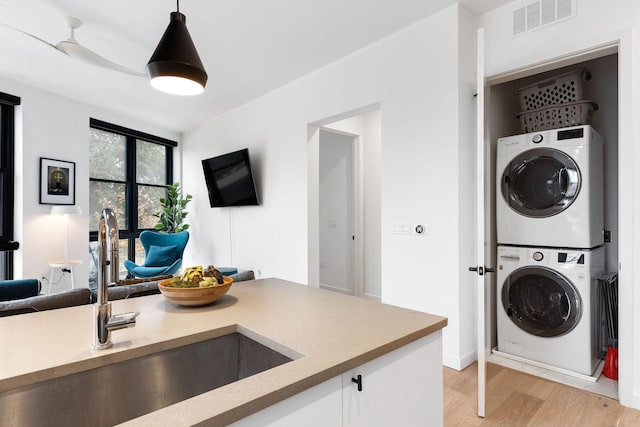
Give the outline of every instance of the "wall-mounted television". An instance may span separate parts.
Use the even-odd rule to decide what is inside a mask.
[[[246,148],[241,150],[202,160],[205,179],[208,190],[210,203],[211,207],[222,207],[235,206],[258,205],[258,200],[249,157],[249,152]]]

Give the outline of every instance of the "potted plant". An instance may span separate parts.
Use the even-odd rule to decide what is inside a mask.
[[[177,233],[188,229],[190,224],[182,224],[188,213],[186,209],[187,204],[192,200],[192,195],[188,194],[184,197],[178,181],[167,186],[167,197],[159,199],[163,210],[153,215],[158,218],[158,222],[154,227],[157,231],[169,233]]]

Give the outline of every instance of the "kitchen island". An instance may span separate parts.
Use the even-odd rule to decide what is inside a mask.
[[[403,405],[408,405],[402,416],[415,421],[398,425],[423,425],[427,416],[430,425],[442,425],[441,329],[446,325],[446,318],[382,304],[277,279],[264,279],[234,284],[226,296],[212,305],[201,307],[180,307],[157,295],[113,301],[113,313],[140,311],[136,326],[130,329],[115,331],[112,336],[114,346],[108,350],[92,351],[93,306],[81,306],[30,314],[0,318],[0,398],[25,387],[67,376],[236,332],[244,335],[292,359],[287,363],[154,411],[124,423],[139,426],[178,425],[247,426],[270,425],[277,426],[294,425],[296,419],[306,420],[304,425],[387,425],[375,411],[382,411],[397,421]],[[16,414],[10,411],[0,414],[0,425],[20,424],[20,420],[2,419]],[[372,415],[380,421],[376,424],[364,421]],[[397,413],[384,408],[389,404]]]

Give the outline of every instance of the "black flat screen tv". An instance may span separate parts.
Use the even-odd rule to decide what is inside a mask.
[[[258,200],[251,167],[250,162],[248,149],[245,149],[202,160],[206,184],[208,189],[209,199],[211,207],[222,207],[237,206],[258,205]]]

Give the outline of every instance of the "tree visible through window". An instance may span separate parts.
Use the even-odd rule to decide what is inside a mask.
[[[141,231],[153,228],[157,220],[153,215],[161,210],[159,198],[166,196],[166,185],[172,182],[172,148],[178,146],[176,142],[91,119],[89,157],[90,193],[89,209],[90,215],[90,246],[91,260],[89,281],[91,285],[95,285],[97,276],[97,243],[100,214],[104,208],[111,208],[116,215],[119,230],[120,258],[120,277],[123,278],[127,273],[123,265],[124,259],[130,259],[137,263],[142,263],[144,259],[144,251],[138,238]]]

